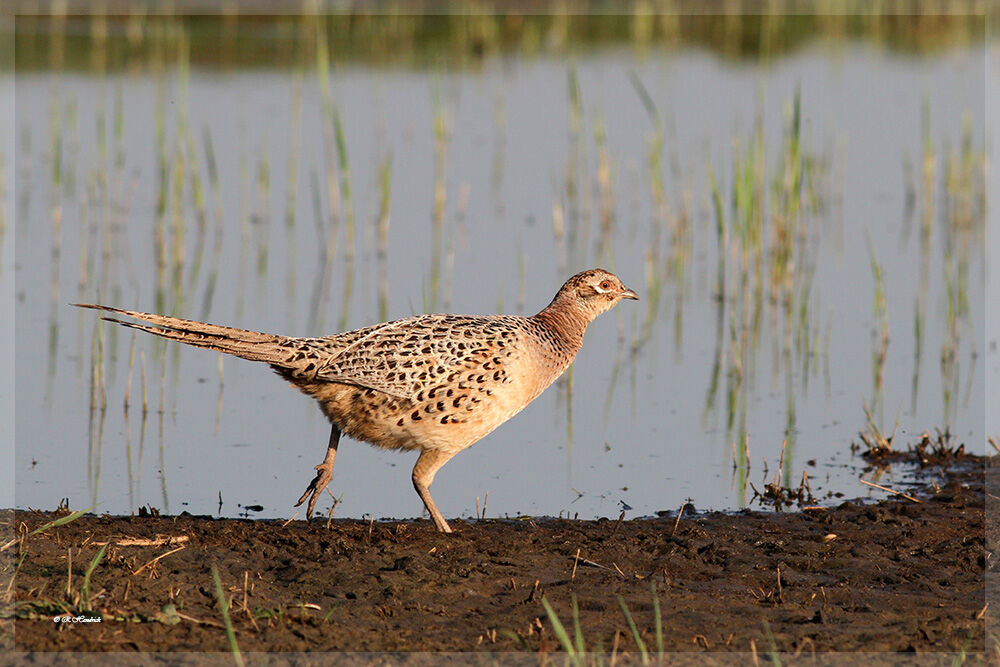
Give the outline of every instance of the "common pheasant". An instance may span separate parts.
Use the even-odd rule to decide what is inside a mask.
[[[438,470],[457,453],[478,441],[523,409],[562,374],[579,352],[588,323],[623,299],[639,299],[617,276],[599,268],[576,274],[563,285],[549,305],[532,317],[504,316],[420,315],[320,338],[287,337],[93,304],[74,305],[122,315],[148,324],[122,321],[109,316],[103,319],[192,345],[270,364],[277,373],[317,401],[332,425],[326,456],[296,506],[308,499],[306,518],[310,517],[320,494],[329,484],[341,433],[383,448],[421,451],[412,472],[412,483],[439,531],[452,532],[428,491]]]

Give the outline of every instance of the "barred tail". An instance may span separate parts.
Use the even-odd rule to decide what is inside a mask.
[[[287,341],[287,337],[216,325],[174,317],[121,309],[95,304],[71,304],[78,307],[118,314],[155,325],[151,326],[102,316],[104,320],[151,333],[161,337],[191,345],[234,355],[248,360],[265,362],[280,367],[286,366],[289,360],[290,350],[279,343]]]

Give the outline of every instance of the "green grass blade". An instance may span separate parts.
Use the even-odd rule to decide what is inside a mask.
[[[766,639],[769,647],[768,652],[768,656],[772,664],[776,667],[780,667],[781,665],[780,655],[777,647],[776,642],[768,622],[765,619],[763,622]]]
[[[635,642],[639,649],[642,657],[642,665],[649,665],[649,658],[647,649],[642,639],[635,623],[622,597],[618,594],[616,598],[631,631]]]
[[[663,634],[661,610],[655,583],[652,583],[650,587],[653,599],[655,633],[656,631],[657,652],[661,659],[663,654]]]
[[[106,544],[100,548],[91,561],[86,570],[84,576],[84,581],[82,587],[82,596],[86,610],[91,611],[90,592],[90,580],[93,572],[106,552],[107,546]]]
[[[554,632],[568,655],[575,661],[577,658],[577,652],[565,628],[559,619],[557,615],[545,597],[542,597],[542,604],[548,616]]]
[[[91,507],[84,510],[80,510],[54,520],[32,531],[28,536],[31,536],[49,529],[67,524],[79,518],[94,509],[97,505],[92,505]]]
[[[651,96],[634,69],[629,72],[631,82],[644,107],[654,124],[659,124],[659,116],[655,105]]]
[[[585,651],[585,644],[579,618],[578,602],[574,593],[571,597],[572,602],[572,606],[576,651],[582,655]]]
[[[228,643],[235,662],[240,667],[244,667],[244,662],[240,651],[236,641],[235,632],[229,614],[227,601],[222,587],[222,583],[215,564],[212,564],[211,569],[217,598],[222,614]]]

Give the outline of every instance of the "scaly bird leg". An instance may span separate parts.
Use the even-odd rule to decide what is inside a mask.
[[[412,471],[412,480],[415,489],[431,516],[439,532],[452,533],[451,529],[434,502],[429,490],[437,471],[453,456],[455,452],[447,452],[439,450],[423,450],[420,455]]]
[[[315,505],[321,493],[328,485],[332,478],[332,471],[338,447],[340,432],[337,426],[333,424],[331,432],[327,451],[323,462],[315,467],[317,473],[295,505],[295,508],[299,506],[309,497],[305,518],[308,522]]]

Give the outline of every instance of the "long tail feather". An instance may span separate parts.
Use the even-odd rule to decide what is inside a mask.
[[[279,344],[289,339],[282,336],[217,325],[163,315],[127,310],[95,304],[71,304],[75,306],[118,314],[155,325],[151,326],[102,316],[102,319],[190,345],[226,353],[250,360],[263,362],[283,367],[289,358],[289,350]]]

